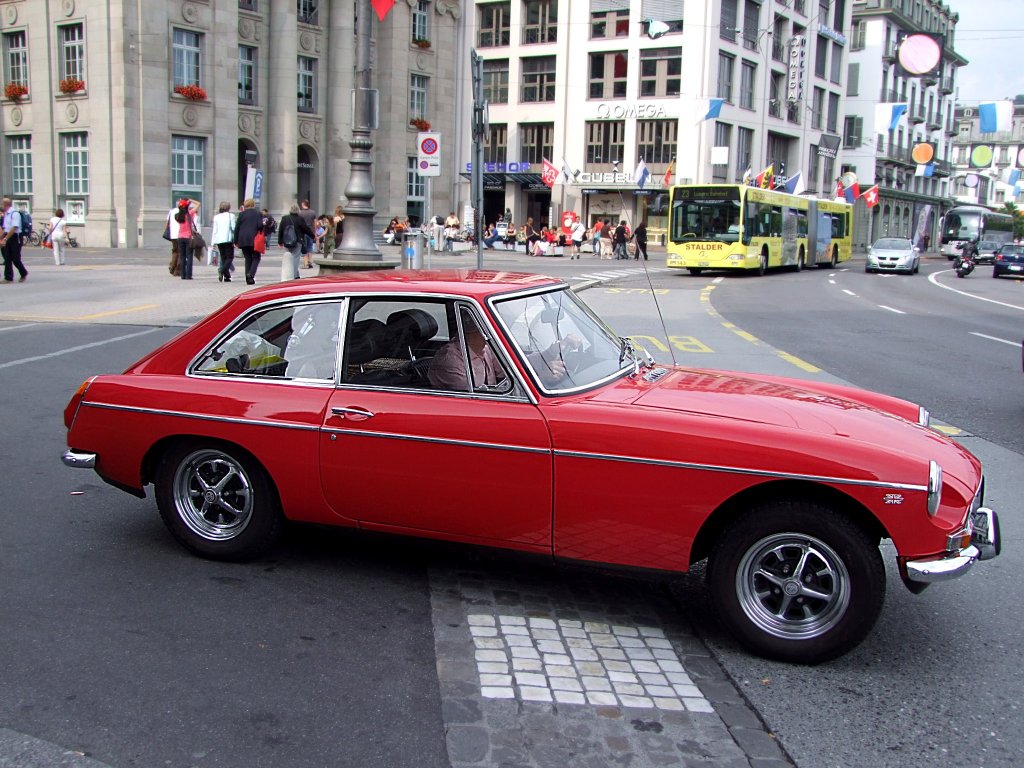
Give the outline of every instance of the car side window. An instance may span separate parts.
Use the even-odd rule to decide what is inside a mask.
[[[448,340],[449,317],[453,311],[454,302],[442,300],[432,301],[416,301],[388,298],[384,299],[352,299],[349,309],[342,370],[342,382],[350,384],[414,388],[430,388],[427,373],[431,359]]]
[[[341,306],[339,302],[293,304],[257,312],[212,346],[200,359],[194,369],[195,373],[250,377],[268,377],[278,379],[305,379],[323,381],[335,381],[338,355],[338,331]]]
[[[514,386],[513,378],[502,363],[485,326],[468,305],[459,305],[456,314],[456,322],[449,339],[434,355],[427,371],[427,379],[434,388],[451,392],[503,394],[511,392]]]

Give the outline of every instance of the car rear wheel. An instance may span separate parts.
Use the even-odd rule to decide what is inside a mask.
[[[158,467],[155,479],[157,503],[162,519],[174,537],[188,550],[203,557],[224,560],[248,560],[270,549],[282,533],[283,521],[276,495],[264,470],[253,458],[239,448],[215,443],[203,444],[191,443],[175,446],[165,453]]]
[[[722,535],[709,561],[708,584],[721,619],[738,641],[754,653],[771,659],[801,663],[817,663],[836,658],[859,644],[876,622],[884,601],[885,571],[877,544],[849,519],[824,506],[808,502],[772,502],[756,508],[734,522]]]

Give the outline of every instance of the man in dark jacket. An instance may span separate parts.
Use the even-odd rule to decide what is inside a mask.
[[[633,232],[633,238],[636,245],[636,252],[633,259],[639,260],[641,257],[644,261],[648,259],[647,248],[647,231],[645,223],[641,221]]]
[[[627,245],[628,239],[625,220],[621,220],[614,232],[613,239],[614,256],[616,260],[621,259],[628,259]]]
[[[262,253],[255,250],[257,232],[262,235],[262,216],[256,208],[254,199],[248,198],[243,203],[243,208],[237,217],[233,241],[234,245],[242,250],[245,266],[245,276],[246,284],[255,284],[255,275],[259,265]]]
[[[293,205],[288,215],[282,217],[278,226],[278,244],[288,252],[283,255],[281,274],[281,280],[284,281],[299,278],[299,266],[304,247],[304,238],[313,236],[313,232],[303,219],[298,206]]]

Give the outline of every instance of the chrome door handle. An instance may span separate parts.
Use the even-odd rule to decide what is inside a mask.
[[[372,418],[375,414],[368,410],[355,407],[331,407],[332,414],[343,417],[352,416],[363,418]]]

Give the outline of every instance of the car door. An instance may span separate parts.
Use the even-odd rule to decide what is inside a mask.
[[[358,520],[365,527],[538,551],[550,551],[552,502],[552,451],[546,424],[505,354],[494,345],[494,336],[478,308],[449,299],[425,301],[385,298],[352,302],[346,325],[346,339],[341,384],[330,398],[321,431],[321,478],[325,495],[337,514]],[[508,385],[455,390],[434,384],[423,373],[448,343],[464,344],[461,319],[468,310],[487,331],[492,350],[508,377]],[[413,334],[398,330],[411,318],[415,319]]]

